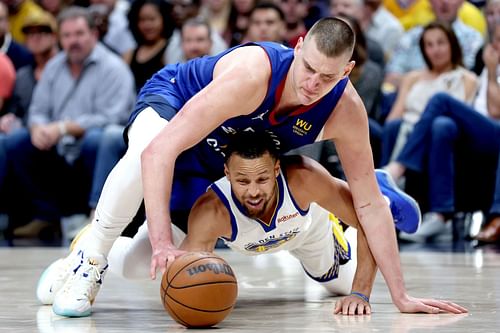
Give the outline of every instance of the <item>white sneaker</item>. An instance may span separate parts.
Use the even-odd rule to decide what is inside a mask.
[[[53,305],[53,312],[59,315],[69,317],[83,317],[91,315],[91,307],[96,296],[100,288],[104,276],[108,267],[106,258],[102,254],[83,255],[83,262],[73,269],[74,274],[69,277],[61,289],[56,295]]]
[[[72,267],[75,267],[83,262],[83,252],[81,251],[75,255],[71,254],[68,257],[59,259],[52,263],[42,274],[37,284],[36,293],[37,299],[43,304],[49,305],[53,304],[55,296],[69,277],[73,274]]]
[[[439,214],[433,212],[429,212],[424,215],[423,221],[419,228],[415,233],[411,234],[403,232],[400,232],[399,237],[402,240],[412,242],[423,243],[432,239],[436,237],[447,233],[451,234],[452,230],[452,223],[449,221],[443,221]]]

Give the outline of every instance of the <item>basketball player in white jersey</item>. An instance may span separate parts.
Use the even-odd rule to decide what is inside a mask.
[[[348,295],[337,302],[334,312],[344,314],[371,314],[369,296],[371,292],[377,268],[354,208],[350,192],[346,183],[333,177],[319,163],[304,157],[288,157],[280,162],[270,135],[247,133],[237,134],[226,151],[225,177],[215,182],[196,202],[189,217],[187,236],[178,229],[174,229],[174,241],[183,251],[213,251],[218,238],[222,238],[230,248],[248,255],[254,255],[287,250],[300,261],[307,275],[322,284],[333,295]],[[122,236],[115,242],[109,255],[110,269],[127,278],[149,278],[150,272],[149,259],[152,253],[146,222],[133,239]],[[450,302],[429,299],[425,301],[434,309],[454,313],[468,312],[465,308]],[[36,293],[43,303],[51,280],[42,276]],[[328,212],[333,212],[345,223],[357,229],[349,228],[344,236],[343,229],[337,218]]]

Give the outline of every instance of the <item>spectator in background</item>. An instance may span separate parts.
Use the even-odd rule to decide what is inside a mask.
[[[0,115],[4,115],[4,106],[8,101],[12,94],[16,78],[16,73],[13,65],[9,58],[4,54],[0,53]],[[3,141],[4,137],[0,131],[0,192],[2,191],[4,179],[6,175],[7,166],[6,163],[6,153],[4,147]],[[0,209],[5,209],[4,204],[4,200],[0,200]]]
[[[9,57],[13,64],[16,70],[33,62],[33,58],[29,51],[23,46],[12,39],[12,35],[9,31],[9,23],[8,19],[9,13],[6,4],[0,1],[0,53],[4,53]]]
[[[25,40],[24,35],[22,32],[22,27],[24,23],[28,16],[40,14],[44,10],[32,0],[2,0],[8,8],[9,19],[10,31],[14,40],[19,43],[23,44]]]
[[[117,51],[119,55],[123,55],[136,47],[135,41],[129,28],[129,22],[127,18],[127,14],[129,10],[130,4],[127,0],[90,0],[90,5],[101,4],[106,6],[108,10],[108,27],[107,32],[103,37],[103,41],[113,49]]]
[[[231,0],[203,0],[201,4],[200,12],[199,14],[208,21],[210,25],[212,30],[220,35],[225,41],[229,45],[231,34],[229,24],[229,17],[231,10]]]
[[[129,64],[135,79],[135,83],[137,92],[141,89],[145,82],[164,66],[165,53],[174,29],[171,17],[171,7],[165,0],[137,0],[133,2],[128,15],[128,19],[130,23],[130,28],[138,47],[126,53],[124,57],[125,61]]]
[[[480,175],[489,186],[495,183],[495,171],[500,145],[500,87],[499,83],[500,37],[500,23],[496,22],[490,27],[494,33],[491,42],[485,47],[483,58],[486,65],[483,74],[486,79],[480,81],[479,89],[472,107],[446,94],[438,94],[432,97],[397,159],[387,166],[387,170],[397,179],[403,176],[408,169],[419,172],[425,170],[428,166],[430,194],[430,216],[414,235],[400,234],[407,241],[422,242],[452,230],[449,221],[450,214],[456,212],[456,183],[467,181],[456,177],[456,168],[467,164],[473,174]],[[480,196],[483,202],[492,202],[493,185],[480,191],[465,193],[470,201]],[[481,235],[482,240],[496,239],[496,221],[488,232]],[[492,224],[498,212],[498,204],[493,204],[490,211]],[[460,161],[455,158],[458,152],[467,157],[466,161]]]
[[[361,29],[364,35],[366,51],[369,58],[373,61],[378,64],[383,68],[385,67],[385,59],[384,52],[380,44],[366,35],[361,25],[364,19],[364,14],[365,8],[363,5],[362,0],[330,0],[330,15],[333,16],[345,15],[354,18]]]
[[[90,15],[94,23],[98,36],[98,41],[107,48],[115,54],[120,55],[119,51],[115,49],[104,40],[109,28],[109,11],[107,6],[103,4],[96,4],[88,6],[88,10]]]
[[[181,28],[185,21],[198,15],[200,11],[200,0],[170,0],[173,7],[172,16],[176,27],[167,48],[165,63],[170,64],[187,61],[184,57],[181,45]],[[218,33],[211,29],[212,49],[211,47],[210,55],[215,55],[227,49],[227,44]]]
[[[6,114],[0,118],[0,132],[8,134],[14,130],[22,126],[26,126],[28,111],[32,98],[33,91],[36,84],[40,79],[43,71],[47,62],[57,54],[58,50],[57,44],[56,23],[54,18],[47,11],[40,14],[31,16],[26,21],[22,29],[26,37],[26,45],[29,50],[34,56],[34,63],[23,67],[17,71],[17,78],[12,99],[6,109]]]
[[[487,36],[489,41],[493,40],[493,35],[494,31],[491,31],[492,27],[496,27],[497,22],[500,22],[500,0],[488,0],[484,9],[485,14],[488,26],[488,34]],[[483,72],[484,67],[483,54],[484,49],[482,48],[477,52],[476,57],[475,64],[473,69],[476,74],[479,75]]]
[[[382,45],[386,60],[390,59],[396,46],[403,34],[404,30],[398,19],[384,7],[381,0],[364,0],[364,9],[363,11],[364,17],[361,22],[363,31],[365,32],[366,36]]]
[[[262,2],[255,6],[250,13],[250,20],[248,30],[244,41],[272,41],[281,43],[286,45],[285,39],[286,25],[284,14],[280,7],[274,3],[270,2]]]
[[[475,57],[477,52],[483,43],[483,39],[480,33],[476,30],[466,25],[457,17],[457,13],[464,0],[455,0],[451,1],[443,0],[430,0],[434,13],[438,20],[450,23],[453,30],[459,41],[463,57],[463,62],[466,68],[473,68]],[[392,86],[399,87],[403,75],[410,71],[425,68],[425,63],[418,42],[423,31],[423,26],[418,26],[406,32],[399,42],[386,68],[386,82]]]
[[[228,29],[228,36],[226,36],[228,41],[228,45],[232,47],[233,46],[241,44],[247,32],[249,24],[249,17],[252,10],[258,2],[257,0],[231,0],[231,7],[229,16]]]
[[[70,2],[73,2],[70,0],[37,0],[37,2],[44,10],[48,12],[55,17],[57,17],[60,12],[66,7],[67,7]]]
[[[286,23],[286,31],[285,40],[289,47],[295,47],[299,38],[306,36],[307,30],[304,19],[308,16],[308,11],[309,5],[308,0],[278,0],[281,8],[285,15]]]
[[[211,33],[211,28],[207,21],[201,18],[194,18],[186,21],[183,25],[181,31],[182,49],[185,59],[188,60],[203,56],[208,55],[212,46]]]
[[[439,21],[428,24],[423,30],[419,43],[420,49],[426,63],[426,69],[413,71],[405,75],[395,103],[388,116],[384,132],[384,140],[382,164],[385,165],[398,156],[415,124],[420,118],[427,103],[432,96],[439,92],[445,92],[463,101],[471,103],[476,93],[477,81],[476,75],[463,67],[462,54],[457,37],[448,23]]]
[[[395,16],[399,19],[405,30],[409,30],[417,26],[423,26],[437,19],[429,0],[407,0],[403,1],[399,0],[383,0],[383,5]],[[484,36],[486,32],[486,23],[480,10],[473,4],[466,0],[460,7],[458,11],[458,16],[462,22],[475,29]]]
[[[87,10],[79,7],[69,7],[62,12],[58,18],[59,41],[64,51],[49,61],[35,89],[29,111],[29,129],[22,129],[5,138],[5,144],[10,177],[15,185],[12,187],[20,197],[13,197],[13,202],[22,202],[22,207],[11,206],[11,214],[33,221],[14,230],[14,237],[34,237],[51,222],[58,221],[61,216],[87,211],[88,187],[93,171],[96,150],[103,127],[108,124],[125,122],[129,114],[134,101],[134,87],[132,74],[124,62],[98,42],[94,25]]]

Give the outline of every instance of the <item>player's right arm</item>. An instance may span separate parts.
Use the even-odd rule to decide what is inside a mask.
[[[148,220],[149,234],[153,252],[151,264],[151,278],[155,278],[157,268],[164,272],[168,262],[172,262],[182,251],[177,250],[172,242],[170,213],[168,204],[170,200],[175,160],[181,152],[195,145],[226,120],[233,117],[251,113],[261,104],[267,92],[267,86],[271,73],[271,69],[268,57],[264,50],[257,46],[249,46],[237,49],[229,53],[220,59],[214,70],[214,78],[211,83],[190,99],[177,114],[152,141],[144,151],[141,156],[142,177],[145,203]]]
[[[189,216],[188,223],[188,232],[180,247],[181,250],[188,251],[200,251],[213,252],[218,238],[223,236],[229,238],[232,232],[229,213],[227,209],[216,194],[211,189],[200,197],[194,204]]]

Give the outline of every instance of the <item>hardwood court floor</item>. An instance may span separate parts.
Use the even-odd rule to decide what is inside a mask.
[[[239,284],[239,295],[236,307],[226,320],[218,325],[217,332],[392,332],[396,333],[419,332],[500,332],[500,254],[486,249],[465,253],[445,253],[421,251],[403,251],[401,257],[407,288],[413,296],[450,299],[468,308],[471,313],[463,315],[438,314],[434,315],[412,314],[401,314],[392,303],[383,279],[378,274],[371,300],[373,312],[371,316],[352,317],[331,314],[336,298],[328,297],[322,288],[306,277],[297,261],[286,253],[247,257],[225,250],[218,251],[235,270]],[[0,332],[80,332],[192,332],[186,330],[170,318],[163,309],[159,294],[159,281],[129,282],[111,274],[106,275],[105,283],[95,303],[93,316],[85,318],[65,318],[54,315],[50,307],[38,305],[35,298],[35,285],[43,268],[55,259],[65,254],[65,250],[58,248],[0,248]]]

